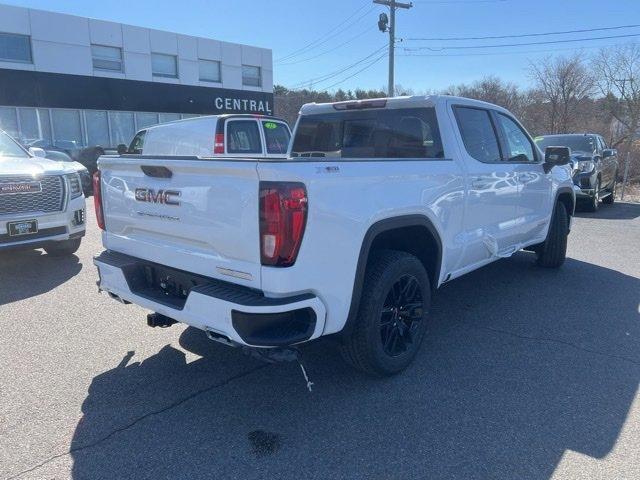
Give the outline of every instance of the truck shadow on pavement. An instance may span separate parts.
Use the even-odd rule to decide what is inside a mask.
[[[638,310],[640,280],[606,268],[570,259],[559,272],[534,267],[531,254],[521,253],[511,259],[494,264],[444,286],[435,297],[430,332],[415,363],[404,373],[389,379],[371,379],[346,368],[332,343],[323,341],[304,348],[306,365],[315,387],[309,394],[296,364],[267,365],[206,339],[202,332],[188,327],[181,336],[179,349],[169,345],[138,363],[133,352],[124,352],[121,364],[93,378],[72,443],[73,479],[155,478],[479,478],[548,479],[561,462],[575,477],[579,474],[563,455],[571,450],[598,459],[612,452],[636,394],[640,377],[640,317]],[[256,438],[269,444],[263,449],[256,448]]]
[[[640,217],[640,203],[622,203],[618,202],[612,205],[601,205],[597,212],[593,212],[593,213],[582,211],[580,205],[576,208],[575,216],[582,218],[604,219],[611,220],[632,220]]]
[[[12,251],[0,252],[0,306],[10,303],[34,297],[50,291],[69,280],[80,272],[82,267],[78,257],[74,255],[63,257],[55,257],[47,255],[40,250],[26,250],[22,251]]]

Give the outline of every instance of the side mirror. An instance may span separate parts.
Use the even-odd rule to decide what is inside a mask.
[[[545,157],[544,170],[547,174],[554,166],[558,166],[565,165],[569,164],[571,160],[571,150],[569,147],[557,146],[550,146],[545,148]]]
[[[604,149],[602,152],[602,158],[606,158],[614,156],[617,156],[617,150],[615,149]]]
[[[123,144],[118,144],[117,147],[117,153],[120,155],[126,154],[128,152],[128,148],[127,145]]]
[[[37,147],[30,147],[29,149],[29,153],[36,157],[42,158],[46,158],[46,153],[44,149]]]

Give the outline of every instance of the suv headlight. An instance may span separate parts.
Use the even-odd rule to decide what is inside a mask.
[[[579,161],[578,163],[578,167],[581,172],[586,173],[593,171],[595,168],[595,164],[592,160],[589,160],[585,161]]]
[[[67,174],[66,176],[69,187],[70,197],[71,199],[75,199],[83,194],[82,186],[81,182],[80,177],[77,173]]]

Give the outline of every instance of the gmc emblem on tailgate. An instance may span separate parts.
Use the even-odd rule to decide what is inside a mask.
[[[175,206],[179,206],[180,202],[176,199],[181,196],[181,192],[173,190],[160,190],[156,191],[152,189],[144,188],[137,188],[135,191],[135,199],[141,202],[161,204]]]

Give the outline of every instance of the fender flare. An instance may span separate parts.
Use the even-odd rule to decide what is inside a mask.
[[[371,225],[368,229],[364,236],[359,254],[348,316],[344,326],[340,333],[342,335],[350,335],[358,312],[365,276],[367,264],[371,248],[375,239],[384,232],[401,228],[418,226],[427,228],[436,241],[438,252],[437,250],[436,270],[433,274],[432,290],[436,290],[440,275],[442,260],[442,242],[439,233],[429,218],[424,215],[414,214],[383,219]]]
[[[560,195],[567,193],[571,195],[573,208],[571,212],[567,212],[570,216],[574,216],[575,211],[576,203],[575,193],[572,187],[566,186],[560,186],[556,192],[555,198],[553,203],[554,207],[559,200]]]

